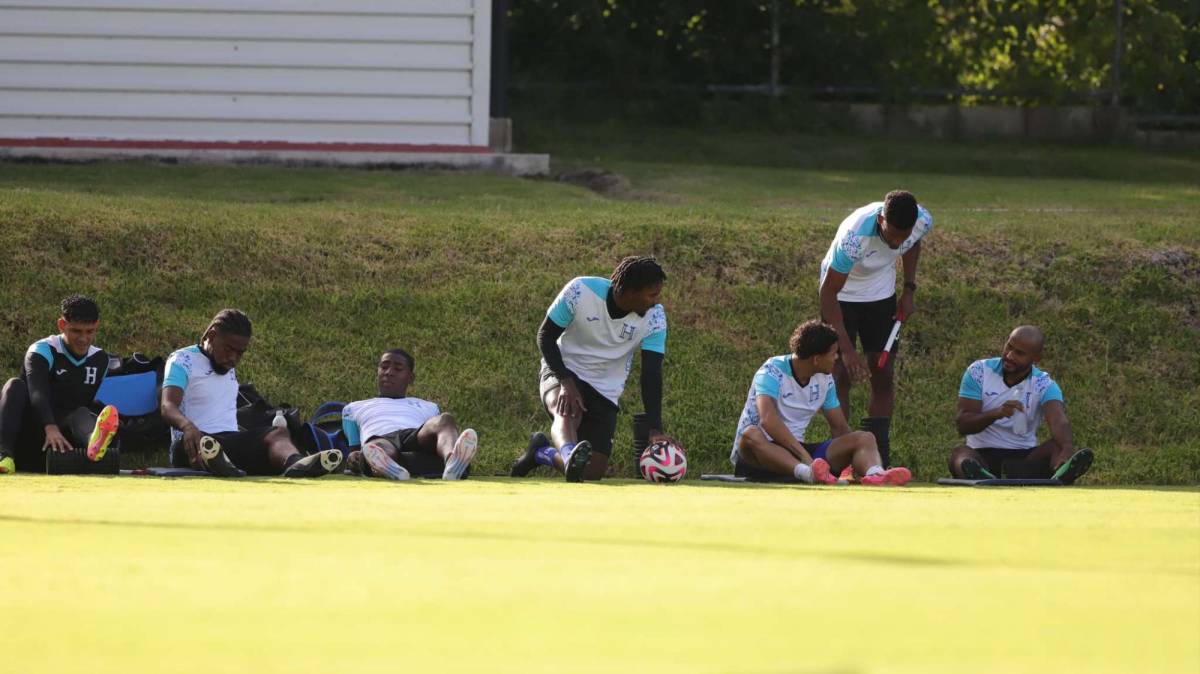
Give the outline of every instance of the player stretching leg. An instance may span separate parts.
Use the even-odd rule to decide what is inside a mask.
[[[633,256],[623,259],[608,279],[597,277],[576,277],[559,292],[538,332],[537,341],[542,356],[540,396],[552,420],[552,445],[541,432],[534,434],[524,454],[513,463],[511,475],[523,478],[538,465],[547,465],[564,474],[567,481],[598,480],[606,473],[618,414],[618,404],[635,351],[641,350],[641,394],[650,426],[649,442],[674,441],[663,432],[661,409],[663,364],[667,331],[665,313],[659,301],[666,275],[654,258]]]
[[[326,450],[304,457],[293,443],[285,428],[270,428],[239,431],[237,420],[238,383],[235,368],[249,347],[252,331],[250,319],[242,312],[235,309],[226,309],[217,314],[203,333],[200,343],[176,351],[168,358],[161,398],[161,416],[173,427],[169,454],[173,466],[206,470],[215,475],[226,477],[240,477],[246,474],[292,477],[317,477],[339,469],[343,460],[340,450]]]
[[[101,408],[94,398],[108,370],[109,356],[93,344],[99,325],[99,309],[93,300],[80,295],[72,295],[61,302],[61,316],[56,323],[61,333],[38,341],[27,349],[20,377],[8,380],[0,394],[0,474],[15,472],[18,466],[23,471],[46,472],[47,460],[57,460],[44,454],[48,450],[60,455],[73,453],[78,447],[89,462],[98,462],[111,452],[110,463],[116,469],[114,440],[118,423],[117,409],[111,406]],[[86,471],[86,462],[67,467]]]
[[[894,403],[894,368],[896,347],[883,368],[878,367],[878,360],[897,317],[910,318],[915,310],[916,275],[922,239],[932,228],[932,217],[909,192],[892,191],[883,200],[859,208],[843,221],[822,263],[819,295],[822,318],[838,331],[842,361],[834,369],[839,399],[846,418],[850,417],[849,396],[852,381],[870,380],[871,388],[867,417],[862,420],[861,428],[874,434],[884,466],[890,466],[890,426]],[[897,305],[895,290],[895,265],[898,257],[902,262],[904,279],[903,292]],[[856,337],[860,342],[867,360],[865,364],[855,348]]]
[[[952,450],[948,466],[954,477],[965,479],[1024,478],[1056,478],[1067,484],[1072,484],[1089,469],[1094,457],[1092,450],[1085,448],[1075,451],[1071,426],[1066,416],[1062,391],[1049,374],[1035,367],[1043,354],[1044,333],[1036,326],[1019,326],[1010,334],[999,357],[974,362],[965,370],[960,387],[956,423],[957,431],[965,437],[965,444]],[[1052,436],[1042,444],[1037,442],[1037,431],[1044,417]]]
[[[843,469],[850,467],[864,485],[904,485],[911,479],[910,471],[902,467],[884,469],[873,434],[863,431],[851,431],[841,411],[832,371],[839,358],[839,335],[832,326],[813,319],[798,326],[789,340],[790,354],[770,358],[756,371],[738,425],[730,458],[737,476],[761,481],[796,480],[807,483],[834,484]],[[833,437],[820,443],[805,443],[802,439],[811,420],[818,408],[829,424]]]
[[[412,473],[440,472],[445,480],[464,479],[477,450],[478,437],[475,431],[469,428],[459,433],[454,417],[441,411],[435,403],[405,395],[415,376],[413,356],[402,349],[391,349],[382,355],[377,366],[377,398],[352,402],[343,408],[343,428],[352,450],[347,459],[351,469],[363,474],[398,480],[408,479]]]

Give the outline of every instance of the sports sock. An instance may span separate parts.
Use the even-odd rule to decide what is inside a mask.
[[[538,465],[553,466],[554,464],[554,458],[558,451],[553,446],[548,445],[536,450],[535,455],[535,460]]]
[[[571,452],[574,448],[577,443],[571,442],[566,443],[558,450],[564,463],[566,462],[569,457]]]
[[[881,465],[873,465],[866,471],[866,475],[869,476],[877,474],[881,474],[885,472]]]
[[[292,454],[285,460],[285,464],[284,468],[285,470],[293,465],[297,461],[299,461],[302,457],[298,454]]]
[[[795,466],[793,470],[793,474],[796,479],[809,484],[813,483],[813,475],[811,466],[801,463]]]

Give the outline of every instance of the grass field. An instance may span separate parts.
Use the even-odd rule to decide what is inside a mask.
[[[272,398],[309,410],[322,401],[369,397],[374,359],[387,347],[404,346],[416,355],[418,377],[412,394],[434,400],[482,433],[479,473],[501,474],[532,430],[547,426],[536,395],[536,328],[559,287],[576,274],[608,274],[622,255],[650,252],[660,256],[670,276],[664,296],[669,326],[664,411],[669,430],[688,447],[694,473],[727,470],[728,448],[750,379],[762,360],[785,351],[787,335],[798,322],[817,315],[817,269],[838,223],[848,212],[898,186],[913,190],[936,219],[921,260],[917,314],[904,330],[892,455],[926,481],[946,474],[945,455],[959,441],[952,424],[958,380],[972,360],[996,355],[1004,336],[1019,322],[1045,326],[1050,338],[1043,365],[1062,385],[1078,442],[1098,450],[1087,484],[1200,483],[1200,416],[1186,412],[1200,407],[1200,159],[1186,154],[1111,147],[897,141],[834,136],[527,125],[522,149],[552,152],[556,170],[598,165],[628,178],[628,189],[609,197],[563,182],[480,175],[269,167],[171,166],[136,163],[74,166],[0,163],[0,370],[15,373],[27,345],[51,332],[57,304],[70,291],[93,294],[105,315],[98,343],[114,352],[164,354],[193,342],[213,313],[226,306],[243,307],[255,321],[256,337],[238,375]],[[629,413],[641,410],[635,370],[626,393],[616,447],[630,446]],[[852,424],[864,408],[865,391],[857,388]],[[630,476],[628,454],[615,457]],[[826,432],[818,419],[809,439]]]
[[[0,486],[0,559],[5,560],[1,605],[4,672],[65,672],[599,671],[872,673],[1144,672],[1194,674],[1200,666],[1200,493],[1193,489],[1002,489],[719,486],[696,482],[666,487],[620,481],[595,486],[501,479],[398,484],[344,477],[316,481],[123,478],[55,478],[17,475]]]

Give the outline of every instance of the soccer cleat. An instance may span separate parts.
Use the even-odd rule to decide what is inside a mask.
[[[101,411],[98,416],[89,440],[86,451],[88,460],[95,462],[100,461],[104,456],[112,440],[118,431],[119,417],[117,408],[111,405],[107,405]]]
[[[199,453],[203,467],[214,475],[222,477],[243,477],[247,474],[235,465],[222,450],[219,441],[212,437],[206,435],[201,438]]]
[[[510,471],[510,476],[515,477],[525,477],[537,467],[536,456],[538,450],[551,445],[550,441],[545,434],[539,431],[532,434],[528,445],[524,453],[513,462]]]
[[[908,468],[900,467],[892,467],[883,472],[865,476],[860,479],[861,484],[869,486],[902,486],[908,483],[911,478],[911,473]]]
[[[1089,448],[1084,448],[1077,451],[1062,464],[1051,477],[1059,480],[1064,484],[1068,485],[1072,484],[1089,470],[1094,458],[1094,453]]]
[[[364,470],[364,475],[370,476],[372,475],[397,481],[410,479],[411,475],[408,470],[391,458],[382,447],[372,442],[363,446],[362,455],[364,463],[369,467],[369,472]]]
[[[476,453],[478,445],[478,434],[472,429],[468,428],[461,433],[455,444],[451,453],[447,458],[442,476],[444,480],[460,480],[467,469]]]
[[[592,449],[590,442],[585,440],[577,443],[567,458],[565,469],[565,478],[567,482],[582,482],[584,471],[591,457]]]
[[[818,458],[813,461],[811,467],[814,483],[828,485],[836,485],[839,479],[833,475],[830,464],[823,458]]]
[[[838,481],[848,483],[855,480],[853,469],[853,465],[847,465],[841,472],[838,477]]]
[[[15,464],[15,460],[10,456],[1,452],[0,453],[0,474],[10,474],[16,472]]]
[[[290,478],[318,477],[340,470],[343,460],[342,452],[336,448],[317,452],[301,458],[294,462],[283,471],[282,476]]]
[[[965,479],[972,480],[997,479],[995,475],[981,465],[979,462],[972,458],[964,458],[960,463],[960,469]]]

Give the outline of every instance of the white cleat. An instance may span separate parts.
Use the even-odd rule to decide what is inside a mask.
[[[368,443],[362,447],[363,460],[367,463],[371,471],[375,476],[398,481],[411,479],[409,471],[392,459],[381,447],[374,443]]]
[[[478,434],[472,429],[468,428],[462,432],[457,440],[451,453],[447,459],[443,475],[444,480],[460,480],[476,454],[478,445]]]

